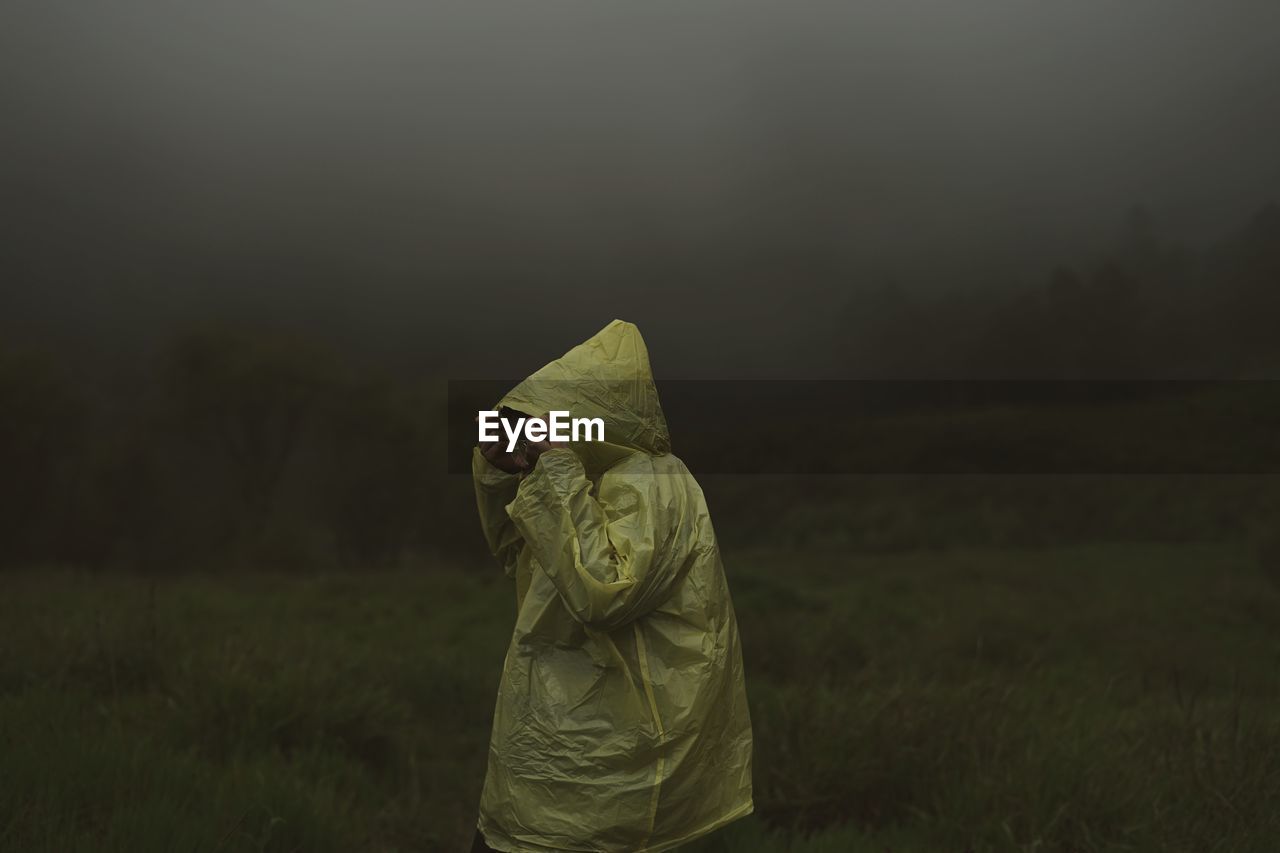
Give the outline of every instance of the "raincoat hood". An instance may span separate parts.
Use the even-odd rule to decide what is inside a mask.
[[[609,456],[620,457],[639,450],[653,456],[667,454],[671,449],[670,437],[651,369],[647,348],[639,330],[634,324],[615,319],[592,337],[534,373],[509,392],[498,404],[538,418],[554,410],[569,411],[572,417],[601,418],[605,425],[605,448],[598,442],[578,442],[572,448],[581,456],[594,457]]]

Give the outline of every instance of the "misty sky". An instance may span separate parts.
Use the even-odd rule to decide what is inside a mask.
[[[1280,4],[1272,0],[876,0],[872,2],[347,2],[70,2],[9,0],[0,12],[0,178],[4,201],[1,308],[32,330],[64,325],[78,329],[178,323],[212,310],[282,312],[318,322],[338,317],[378,334],[448,339],[459,364],[502,369],[467,329],[509,335],[545,352],[544,328],[579,340],[613,316],[627,317],[686,356],[708,334],[738,355],[781,326],[801,329],[851,288],[898,280],[924,287],[1039,281],[1054,264],[1086,258],[1114,234],[1131,204],[1145,203],[1168,235],[1210,241],[1280,195]]]

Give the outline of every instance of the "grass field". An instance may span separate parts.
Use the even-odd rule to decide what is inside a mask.
[[[1250,549],[1221,545],[1100,545],[1051,550],[922,552],[877,556],[797,549],[730,552],[726,558],[742,627],[756,740],[756,815],[693,846],[699,851],[1092,851],[1097,850],[1280,851],[1280,592],[1257,568]],[[189,575],[157,579],[35,570],[0,578],[0,849],[18,851],[451,851],[464,849],[473,825],[496,682],[512,619],[513,590],[493,567],[442,565],[417,572],[309,577]]]

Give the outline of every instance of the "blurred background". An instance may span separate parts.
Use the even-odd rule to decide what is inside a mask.
[[[447,436],[448,382],[524,376],[619,316],[641,327],[659,380],[743,380],[722,408],[724,445],[670,411],[675,452],[699,460],[739,611],[757,741],[755,815],[698,846],[714,851],[1277,850],[1280,838],[1280,485],[1273,474],[1280,414],[1265,393],[1280,370],[1280,6],[1266,0],[737,2],[545,3],[270,2],[77,4],[15,0],[0,10],[0,604],[0,850],[459,850],[471,840],[497,676],[513,619],[513,593],[483,550],[470,489]],[[765,441],[731,441],[759,408],[751,380],[1112,382],[1164,379],[1182,391],[1024,406],[1004,400],[830,421],[845,437],[836,450],[793,440],[790,423],[765,424]]]

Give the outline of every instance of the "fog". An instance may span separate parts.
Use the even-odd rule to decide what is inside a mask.
[[[272,317],[402,351],[461,376],[497,371],[516,376],[617,316],[639,323],[671,372],[687,375],[807,369],[804,341],[833,331],[830,318],[852,290],[895,282],[926,290],[1039,286],[1054,265],[1087,259],[1110,240],[1133,204],[1145,205],[1169,240],[1212,241],[1280,193],[1280,4],[1239,0],[807,2],[459,3],[362,2],[70,3],[8,2],[0,14],[0,173],[4,200],[0,308],[7,333],[35,341],[116,348],[158,340],[176,326],[215,317]]]

